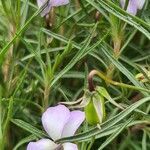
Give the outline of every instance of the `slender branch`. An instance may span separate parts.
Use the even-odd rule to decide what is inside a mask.
[[[105,75],[104,76],[103,72],[95,70],[92,70],[89,74],[88,78],[89,88],[90,91],[93,91],[94,89],[93,79],[94,75],[96,75],[100,77],[102,79],[106,81],[104,82],[106,82],[113,85],[118,86],[125,88],[127,88],[135,90],[137,90],[141,91],[139,90],[144,91],[150,93],[150,90],[143,88],[130,85],[114,81],[110,79]]]
[[[43,105],[44,111],[47,109],[49,101],[50,89],[48,85],[46,83],[44,91],[44,100]]]

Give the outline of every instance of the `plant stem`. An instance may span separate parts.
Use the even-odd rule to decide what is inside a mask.
[[[115,58],[119,58],[119,57],[121,46],[122,41],[121,38],[118,37],[118,38],[114,40],[114,52]]]
[[[3,140],[2,127],[2,101],[1,92],[0,95],[0,150],[2,147]],[[1,91],[1,87],[0,89]]]
[[[44,101],[43,105],[44,111],[46,110],[49,104],[48,101],[49,103],[49,101],[50,88],[47,83],[46,85],[45,85],[44,94]]]
[[[137,90],[141,91],[139,90],[144,91],[150,93],[150,90],[143,88],[138,87],[126,84],[114,81],[109,78],[105,75],[104,76],[103,72],[95,70],[93,70],[89,73],[89,77],[91,77],[90,81],[89,79],[89,85],[92,86],[88,88],[92,88],[91,87],[93,88],[94,87],[93,82],[94,81],[91,81],[94,75],[96,75],[100,77],[102,79],[106,81],[104,82],[106,82],[113,85],[118,86],[125,88],[127,88],[135,90]]]
[[[91,92],[95,90],[94,83],[93,82],[93,78],[95,74],[94,75],[93,71],[91,71],[88,76],[88,87],[90,92],[91,90]]]
[[[10,64],[12,60],[13,54],[13,52],[14,44],[12,44],[8,51],[4,62],[3,65],[2,69],[4,77],[4,82],[8,81],[9,79]],[[9,28],[8,39],[12,40],[13,36],[15,35],[16,29],[15,25],[12,23],[10,23]]]
[[[43,11],[47,4],[48,0],[47,0],[42,7],[35,12],[24,25],[23,27],[18,30],[15,34],[15,35],[3,48],[0,52],[0,57],[3,58],[3,57],[7,51],[8,49],[14,42],[25,30],[34,18],[42,11]]]
[[[91,149],[93,145],[95,140],[95,136],[93,137],[92,138],[87,150],[90,150]]]
[[[13,98],[11,97],[9,101],[9,103],[7,115],[5,123],[4,122],[3,134],[1,146],[1,150],[4,150],[5,148],[5,143],[7,135],[7,133],[8,129],[12,114],[13,104]]]

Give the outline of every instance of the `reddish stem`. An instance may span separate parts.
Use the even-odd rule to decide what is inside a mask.
[[[90,92],[91,90],[91,92],[95,90],[95,87],[93,82],[93,78],[96,73],[96,70],[93,70],[89,73],[88,78],[88,87]]]

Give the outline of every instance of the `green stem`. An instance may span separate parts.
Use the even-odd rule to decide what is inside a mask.
[[[2,129],[2,101],[1,92],[0,95],[0,148],[1,150],[3,141],[2,138],[3,140]],[[1,87],[0,90],[2,90]]]
[[[3,134],[1,146],[1,150],[5,149],[5,143],[7,135],[7,133],[10,121],[12,116],[13,102],[13,98],[11,97],[9,101],[8,111],[5,123],[4,122]]]
[[[92,70],[89,75],[91,79],[92,78],[93,78],[94,75],[97,75],[104,80],[106,81],[104,82],[106,82],[113,85],[118,86],[125,88],[136,90],[138,90],[141,91],[139,90],[144,91],[150,93],[150,90],[143,88],[138,87],[126,84],[114,81],[110,79],[105,75],[104,76],[103,72],[95,70]],[[91,86],[94,87],[94,85],[92,85],[91,84],[94,84],[92,83],[94,82],[90,83],[90,87]]]
[[[17,22],[16,20],[17,24],[16,22],[17,28],[18,30],[19,28],[21,15],[21,8],[20,10],[21,6],[21,0],[17,0]]]
[[[90,150],[91,149],[93,145],[95,140],[95,136],[93,137],[92,138],[87,150]]]
[[[6,0],[1,0],[1,3],[3,7],[4,12],[8,15],[9,13],[8,6],[7,8],[6,2],[7,4]]]
[[[47,108],[49,103],[47,102],[49,102],[49,98],[50,90],[49,86],[47,84],[45,85],[44,94],[44,100],[43,104],[44,112]]]

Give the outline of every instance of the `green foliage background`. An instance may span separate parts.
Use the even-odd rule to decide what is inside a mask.
[[[97,77],[93,79],[95,84],[105,87],[113,99],[118,103],[122,105],[125,109],[121,110],[106,100],[105,103],[107,115],[106,121],[101,125],[101,129],[87,125],[86,121],[75,137],[69,137],[64,139],[60,139],[59,142],[71,141],[78,144],[79,149],[84,150],[110,149],[113,150],[146,150],[150,149],[150,92],[150,79],[149,79],[150,59],[150,2],[147,0],[143,9],[138,12],[137,16],[131,16],[120,7],[118,0],[71,0],[69,5],[56,8],[51,11],[49,21],[40,16],[41,9],[38,9],[36,1],[30,0],[1,0],[0,3],[0,149],[13,150],[21,150],[26,149],[27,142],[47,136],[42,127],[41,122],[41,115],[47,106],[53,106],[62,101],[74,101],[81,97],[87,87],[87,76],[90,71],[94,69],[102,71],[109,79],[123,83],[136,86],[136,89],[146,89],[147,91],[121,87],[112,85]],[[135,77],[138,73],[142,73],[142,77],[148,81],[143,83]],[[121,44],[117,51],[113,45],[119,41]],[[51,27],[46,24],[52,24]]]

